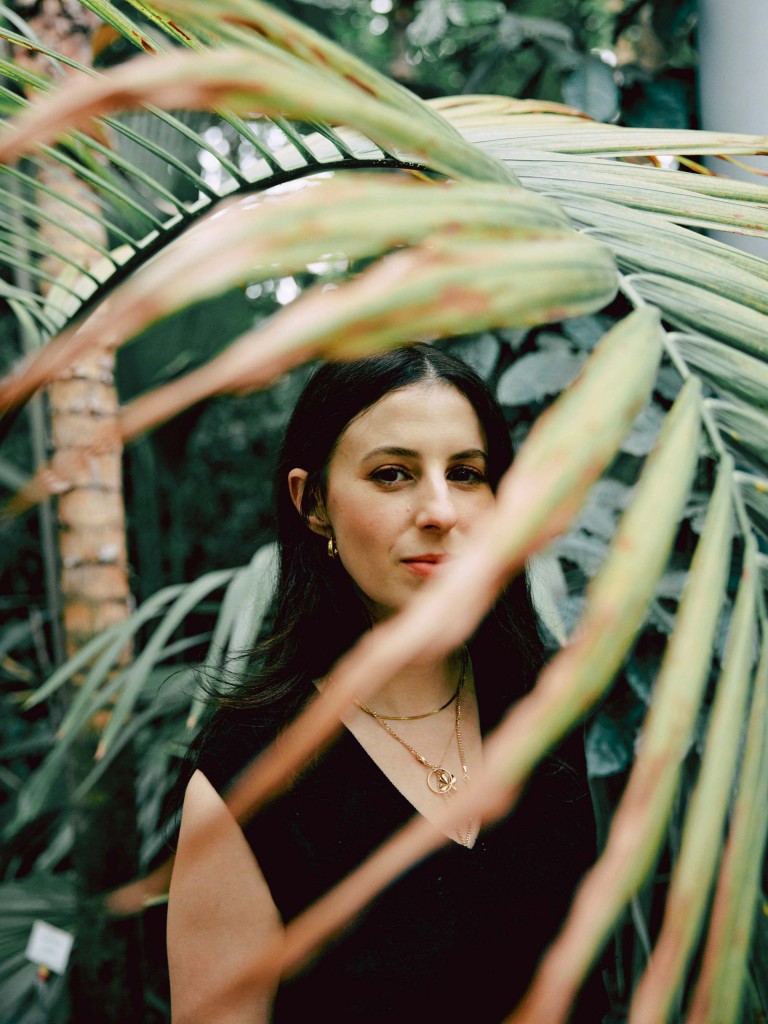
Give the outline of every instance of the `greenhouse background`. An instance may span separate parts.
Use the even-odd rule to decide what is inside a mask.
[[[3,530],[0,645],[1,722],[0,1002],[9,1021],[169,1021],[164,945],[164,887],[169,851],[161,806],[204,708],[199,677],[251,645],[269,621],[272,477],[278,440],[314,357],[344,357],[343,334],[372,319],[348,289],[355,280],[377,282],[377,264],[394,250],[407,271],[387,299],[391,308],[417,307],[408,274],[434,298],[443,286],[424,251],[445,244],[473,287],[489,298],[489,316],[452,315],[436,301],[418,331],[475,366],[496,392],[519,450],[519,478],[556,449],[566,466],[524,531],[503,533],[509,566],[531,558],[540,612],[559,639],[587,636],[605,607],[618,616],[613,645],[583,644],[572,692],[588,699],[587,754],[605,859],[644,782],[641,749],[658,743],[666,774],[651,818],[638,820],[623,874],[587,929],[595,956],[609,949],[612,1020],[746,1021],[768,1012],[768,933],[759,911],[766,816],[766,584],[768,565],[765,187],[754,172],[768,147],[761,103],[767,14],[753,1],[730,5],[655,0],[317,0],[128,4],[18,1],[2,6],[3,116],[27,127],[0,135],[1,367]],[[144,51],[160,62],[198,40],[211,91],[183,106],[160,74],[149,96],[138,73],[113,93],[101,85]],[[35,920],[76,937],[67,965],[53,971],[25,955]],[[216,50],[251,46],[252,94],[227,94]],[[520,296],[508,282],[534,258],[534,234],[551,235],[555,265]],[[270,11],[286,14],[335,43],[319,63]],[[566,531],[545,549],[546,521],[571,490],[581,497]],[[571,386],[578,376],[605,414],[603,451]],[[361,351],[414,340],[381,324],[355,337]],[[319,222],[318,237],[279,249],[280,229]],[[316,303],[315,333],[305,337],[292,326],[291,309]],[[667,973],[657,991],[642,986],[654,957],[666,957]],[[266,35],[233,28],[234,13],[270,29]],[[259,108],[260,61],[275,94]],[[685,935],[670,955],[669,923],[683,920]],[[464,222],[455,242],[440,234],[462,211]],[[270,210],[255,198],[266,189],[281,200]],[[278,368],[259,353],[274,342]],[[323,334],[324,317],[345,329]]]

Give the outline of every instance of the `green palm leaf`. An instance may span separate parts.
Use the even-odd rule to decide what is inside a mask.
[[[269,203],[243,202],[196,226],[184,243],[167,249],[158,260],[127,280],[106,305],[81,326],[68,329],[38,355],[23,374],[0,384],[0,407],[13,405],[47,380],[78,354],[94,346],[115,348],[155,320],[206,296],[220,293],[247,275],[253,281],[293,272],[330,253],[352,258],[374,255],[399,244],[428,241],[431,232],[448,232],[440,242],[435,234],[432,278],[423,259],[415,259],[435,288],[440,286],[440,271],[459,279],[466,273],[468,314],[479,318],[477,306],[471,307],[471,289],[488,290],[507,300],[508,313],[488,305],[488,320],[496,324],[521,322],[514,309],[516,290],[504,284],[517,265],[530,267],[525,288],[542,287],[542,307],[522,320],[525,324],[552,317],[545,297],[555,262],[572,267],[572,290],[558,305],[564,316],[604,305],[615,291],[615,274],[602,246],[581,238],[563,225],[561,213],[546,201],[493,186],[457,184],[450,189],[432,189],[416,184],[377,177],[341,177]],[[478,243],[485,237],[505,259],[503,268]],[[434,308],[438,323],[424,325],[420,330],[441,333],[439,317],[448,318],[451,310]],[[271,376],[275,374],[274,355],[266,343],[262,350]],[[365,234],[358,232],[362,213],[375,216]],[[318,301],[332,309],[337,301],[330,294]],[[405,271],[402,286],[418,285]],[[496,265],[495,280],[482,269]],[[400,318],[401,334],[409,330],[406,318]],[[239,378],[247,380],[248,367],[240,366]],[[398,300],[392,295],[386,303],[392,309]],[[411,336],[420,333],[419,324],[412,325]],[[311,219],[313,231],[305,231],[306,219]],[[306,359],[314,350],[308,347],[302,358]]]
[[[533,692],[515,705],[488,741],[484,777],[445,810],[441,824],[450,829],[470,815],[498,813],[514,801],[533,766],[604,692],[635,634],[663,568],[696,462],[697,388],[692,382],[681,394],[638,485],[636,498],[624,517],[607,562],[592,585],[582,620],[573,643],[558,654],[543,671]],[[374,632],[365,668],[380,673],[380,678],[366,677],[365,688],[372,691],[393,669],[392,662],[407,663],[415,650],[445,651],[476,623],[480,595],[484,609],[489,599],[487,575],[497,567],[476,548],[474,573],[462,566],[420,596],[417,612]],[[434,828],[416,818],[330,894],[288,926],[278,961],[270,966],[277,972],[294,968],[377,891],[436,845]],[[529,438],[525,468],[513,467],[501,487],[496,519],[489,532],[507,536],[506,558],[514,564],[524,553],[515,543],[531,543],[524,527],[507,514],[515,507],[510,494],[525,485],[530,495],[540,454],[562,448],[570,402],[561,397],[548,424],[539,423],[538,436]],[[334,689],[283,734],[284,758],[281,771],[302,763],[301,741],[309,742],[321,723],[331,725],[347,691],[361,693],[361,677],[354,672],[356,649],[334,669]],[[249,809],[276,785],[275,766],[262,755],[231,795],[233,811]],[[608,383],[610,362],[619,357],[616,334],[592,365],[584,402]],[[472,622],[457,623],[458,592],[474,599],[464,616]],[[651,513],[664,528],[650,532],[645,526]],[[615,413],[605,422],[618,432],[622,421]],[[536,1021],[554,1022],[549,1004]],[[634,339],[640,339],[648,318],[639,318]],[[578,497],[563,510],[561,514],[575,514]],[[502,548],[501,536],[493,536],[487,545]],[[323,719],[317,707],[330,705]],[[607,451],[610,438],[602,441]]]
[[[698,933],[721,845],[721,838],[731,790],[752,667],[755,620],[756,572],[748,550],[729,635],[728,646],[711,718],[701,772],[687,812],[680,858],[674,870],[662,928],[654,953],[642,978],[630,1010],[630,1020],[635,1024],[644,1021],[667,1021],[671,1003]]]
[[[768,719],[768,647],[764,641],[757,671],[737,797],[734,806],[727,845],[724,852],[701,975],[693,1000],[690,1019],[693,1024],[702,1024],[707,1020],[736,1020],[741,999],[741,980],[744,975],[753,927],[755,903],[759,897],[759,873],[765,846],[768,806],[768,762],[766,758],[766,723]]]
[[[676,631],[670,638],[654,689],[654,699],[644,731],[643,742],[623,796],[613,818],[603,854],[586,877],[559,938],[540,967],[528,999],[532,1009],[554,1024],[577,994],[583,980],[621,914],[648,876],[663,844],[680,780],[680,766],[691,742],[709,670],[715,633],[725,588],[731,526],[731,464],[724,460],[678,614]]]
[[[332,727],[342,704],[428,646],[460,643],[506,576],[532,551],[569,524],[653,387],[660,347],[684,384],[601,568],[592,582],[578,632],[540,679],[532,718],[523,709],[493,743],[489,780],[472,795],[481,804],[503,784],[519,784],[541,756],[606,690],[649,611],[697,468],[719,481],[662,667],[634,778],[642,781],[657,748],[665,767],[647,832],[597,919],[578,906],[542,977],[561,1004],[555,1011],[535,986],[527,1008],[553,1024],[622,907],[647,877],[664,828],[707,669],[702,643],[687,661],[685,707],[674,704],[671,667],[691,646],[697,623],[711,637],[722,584],[729,504],[746,561],[701,770],[672,884],[670,912],[687,937],[668,953],[670,926],[665,923],[652,962],[666,962],[663,985],[641,984],[633,1014],[649,999],[661,1020],[686,970],[703,917],[703,900],[714,873],[735,765],[736,738],[745,716],[753,636],[765,642],[764,565],[756,544],[768,540],[766,263],[694,231],[707,226],[760,236],[768,229],[765,186],[653,167],[657,155],[764,153],[768,140],[726,133],[672,132],[594,124],[566,109],[472,96],[425,103],[259,0],[165,0],[158,6],[133,5],[156,26],[149,32],[107,1],[89,0],[88,7],[150,55],[101,76],[76,68],[77,80],[61,89],[5,60],[5,76],[36,94],[30,104],[11,88],[2,91],[3,110],[19,116],[0,138],[1,159],[25,158],[0,176],[0,250],[17,279],[1,286],[18,311],[60,337],[0,385],[3,408],[22,401],[83,351],[125,344],[147,324],[237,283],[301,272],[324,257],[374,261],[341,277],[334,291],[309,290],[262,327],[244,334],[203,369],[128,406],[122,429],[130,437],[210,394],[255,388],[311,355],[342,358],[411,339],[549,322],[603,307],[617,291],[635,312],[609,334],[577,380],[533,432],[500,492],[498,521],[469,563],[425,593],[408,618],[377,631],[340,666],[337,704],[321,701],[285,746],[297,763]],[[81,668],[89,675],[65,722],[66,737],[78,732],[96,703],[118,700],[103,746],[108,757],[152,716],[128,721],[155,667],[174,646],[170,635],[208,583],[169,600],[167,618],[134,666],[114,675],[117,654],[142,620],[104,635],[53,676],[36,697],[41,701]],[[46,301],[19,282],[50,280],[38,259],[56,253],[34,212],[40,169],[52,162],[75,173],[88,189],[70,200],[74,211],[96,194],[92,219],[109,233],[98,263],[70,266]],[[720,894],[744,882],[737,912],[749,918],[766,827],[757,778],[765,763],[764,695],[757,694]],[[731,1015],[738,1004],[747,941],[728,905],[713,925],[700,991]],[[263,190],[313,173],[366,166],[414,169],[423,180],[417,184],[379,175],[335,178],[266,204],[247,196],[218,208],[220,197]],[[235,606],[254,580],[247,570],[232,577],[210,658],[215,665],[228,636],[250,642],[258,616],[239,621]],[[279,783],[291,764],[269,753],[234,807],[241,812]],[[21,793],[16,823],[38,814],[62,756],[59,751]],[[250,165],[217,150],[204,131],[216,122],[252,148]],[[381,877],[405,867],[428,842],[415,824],[408,853],[394,843]],[[295,957],[327,932],[339,903],[322,923],[290,948]],[[10,28],[5,34],[58,62],[65,60]],[[188,123],[162,108],[202,111],[200,120]],[[196,155],[205,152],[217,174],[201,173]],[[672,331],[659,332],[659,313]]]

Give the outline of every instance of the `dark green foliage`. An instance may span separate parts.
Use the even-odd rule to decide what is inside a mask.
[[[52,876],[39,872],[21,881],[6,882],[0,888],[3,913],[0,922],[0,983],[3,993],[3,1019],[14,1024],[34,1024],[43,1020],[50,1024],[62,1024],[70,1018],[64,977],[51,974],[46,981],[38,978],[36,966],[25,959],[24,952],[32,923],[36,920],[43,920],[56,927],[71,930],[74,924],[75,906],[74,886],[71,876]]]
[[[384,0],[280,0],[277,4],[423,94],[483,91],[584,103],[596,117],[612,118],[619,106],[629,124],[689,124],[693,117],[691,29],[694,21],[690,3],[625,3],[622,13],[608,12],[602,0],[523,0],[507,4],[494,0],[392,0],[389,11]],[[128,449],[126,467],[135,591],[141,599],[167,583],[187,579],[211,568],[241,563],[269,534],[269,483],[279,425],[294,392],[289,388],[265,396],[192,410]],[[239,290],[162,322],[119,353],[118,382],[122,401],[206,361],[232,338],[278,308],[273,283],[268,283],[254,300]],[[17,593],[24,606],[42,607],[43,592],[35,514],[3,527],[3,595]],[[665,60],[653,71],[635,62],[614,70],[591,52],[591,48],[612,49],[618,39],[631,38],[639,61],[652,30]],[[5,464],[25,475],[31,465],[22,422],[16,448],[6,444],[0,469],[0,483],[10,483]],[[576,367],[583,344],[571,336],[571,355],[549,349],[545,356],[555,377],[564,379]],[[0,316],[0,356],[7,367],[18,355],[13,316]],[[154,142],[177,150],[183,137],[153,122]],[[223,124],[221,143],[234,160],[235,131]],[[190,182],[181,177],[163,183],[182,197]],[[138,114],[122,119],[138,132],[149,130]],[[116,136],[119,151],[135,157],[130,141]],[[99,56],[104,65],[115,61],[110,47]]]
[[[607,13],[601,0],[421,0],[371,4],[371,0],[286,0],[276,3],[423,94],[490,92],[572,102],[599,119],[680,127],[693,121],[691,3],[625,3],[622,14]],[[272,479],[277,443],[307,372],[304,368],[262,394],[210,402],[186,413],[129,448],[126,469],[133,590],[139,602],[169,583],[191,580],[213,569],[243,564],[271,534]],[[56,706],[20,716],[12,691],[35,687],[49,671],[37,520],[34,514],[16,521],[1,537],[8,568],[1,592],[0,671],[4,686],[1,793],[9,801],[54,743]],[[448,343],[498,389],[517,443],[524,437],[532,420],[573,376],[610,321],[608,317],[590,317],[534,332],[503,331]],[[280,308],[272,281],[253,298],[240,289],[161,323],[122,350],[117,371],[122,401],[207,361],[233,338]],[[657,424],[651,407],[570,533],[556,549],[562,582],[559,610],[566,629],[576,621],[584,586],[598,568]],[[183,741],[184,700],[161,705],[165,684],[137,704],[134,763],[137,807],[126,802],[124,828],[135,840],[132,854],[142,871],[163,853],[158,825],[161,803]],[[588,748],[592,774],[617,789],[632,756],[639,724],[651,694],[654,669],[669,621],[661,597],[657,614],[636,645],[623,682],[590,726]],[[73,833],[50,810],[61,795],[51,791],[43,814],[16,836],[3,867],[7,877],[68,865]],[[184,647],[191,635],[207,634],[215,608],[212,603],[191,615],[177,635],[180,665],[201,656],[203,645]],[[2,456],[14,469],[26,471],[31,466],[23,421]],[[166,1018],[161,968],[144,993],[158,1021]],[[10,317],[1,318],[0,356],[5,366],[16,352]],[[635,48],[618,69],[592,50],[613,50],[619,37]],[[152,964],[162,958],[162,922],[147,919]],[[657,403],[665,409],[678,383],[667,368],[668,390],[661,375]],[[68,881],[60,873],[49,882],[53,893],[67,893]],[[182,198],[189,198],[189,180],[165,183]],[[154,691],[174,670],[167,664],[150,679]],[[646,60],[648,42],[656,39],[656,66]],[[696,527],[681,529],[684,549]],[[675,602],[674,579],[665,600]],[[536,374],[525,376],[535,360]]]
[[[622,4],[608,4],[599,0],[380,0],[280,0],[277,4],[425,96],[458,93],[487,93],[565,101],[580,107],[597,119],[637,125],[683,127],[695,122],[694,70],[696,62],[693,34],[696,22],[695,0],[627,0]]]
[[[598,778],[623,773],[629,768],[633,760],[640,727],[646,708],[626,686],[617,684],[613,688],[610,701],[594,717],[589,726],[586,743],[587,757],[591,775]]]
[[[230,397],[191,409],[147,437],[138,439],[127,450],[126,484],[130,515],[131,562],[137,596],[146,597],[167,583],[193,578],[208,570],[244,563],[271,535],[272,478],[277,447],[292,406],[309,371],[301,369],[277,382],[272,389],[241,398]],[[275,282],[265,283],[257,303],[240,290],[191,308],[156,325],[119,353],[118,385],[126,401],[148,387],[156,386],[208,360],[240,334],[252,328],[270,312],[281,307],[275,298]]]

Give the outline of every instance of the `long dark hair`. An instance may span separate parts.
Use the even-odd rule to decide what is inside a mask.
[[[462,361],[430,345],[419,344],[352,362],[322,364],[309,381],[299,398],[285,434],[278,459],[275,487],[279,564],[274,621],[270,638],[258,648],[251,680],[220,698],[223,704],[289,713],[305,698],[312,681],[325,675],[336,661],[370,625],[370,619],[351,580],[338,559],[328,558],[327,540],[308,529],[307,516],[325,500],[329,462],[345,430],[358,417],[389,393],[426,381],[440,382],[457,389],[472,405],[485,436],[488,454],[487,473],[493,491],[512,459],[511,438],[501,410],[483,380]],[[524,574],[511,583],[473,640],[473,660],[491,652],[486,647],[514,652],[515,672],[527,678],[540,667],[543,651]],[[300,514],[294,506],[287,485],[289,471],[298,467],[308,472]]]
[[[166,803],[166,822],[180,807],[184,789],[200,756],[211,740],[236,722],[250,729],[264,727],[266,734],[286,723],[314,691],[312,681],[322,677],[372,623],[355,587],[339,560],[328,558],[327,540],[310,530],[306,517],[325,501],[330,460],[347,426],[389,393],[430,380],[456,388],[472,405],[486,439],[488,480],[494,491],[512,459],[512,446],[503,413],[483,380],[465,363],[433,346],[418,344],[353,362],[322,364],[308,382],[296,404],[280,450],[275,479],[275,498],[279,561],[274,617],[269,637],[248,654],[248,672],[237,671],[235,686],[225,676],[203,681],[215,710],[194,740]],[[546,657],[524,573],[507,586],[468,643],[481,704],[501,700],[505,706],[530,688]],[[307,472],[300,512],[295,508],[288,487],[288,473],[297,467]],[[502,680],[502,684],[483,690],[483,679]]]

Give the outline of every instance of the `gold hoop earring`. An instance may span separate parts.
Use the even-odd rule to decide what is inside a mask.
[[[332,535],[328,540],[327,551],[329,558],[334,559],[338,556],[338,549],[336,545],[335,539]]]

